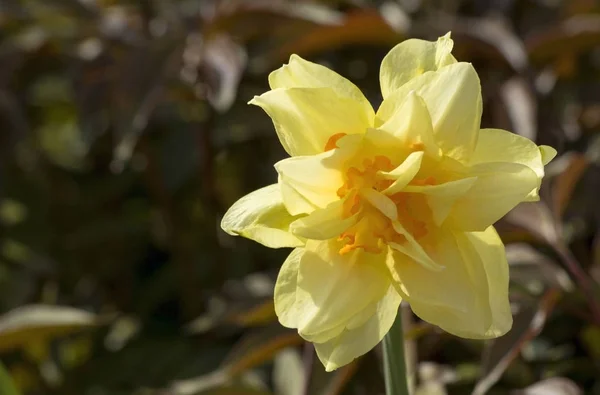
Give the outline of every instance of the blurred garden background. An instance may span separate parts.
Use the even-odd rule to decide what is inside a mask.
[[[409,358],[417,395],[465,394],[600,395],[600,3],[593,0],[314,0],[0,0],[0,395],[195,395],[375,395],[384,393],[380,349],[328,375],[296,333],[277,324],[271,296],[277,271],[289,251],[268,249],[248,240],[228,236],[218,227],[222,214],[240,196],[277,180],[272,164],[285,157],[268,116],[246,102],[267,90],[267,75],[295,53],[333,68],[357,84],[377,108],[380,102],[378,75],[381,58],[397,43],[411,36],[433,40],[451,30],[457,59],[473,63],[481,78],[484,101],[482,126],[503,128],[556,148],[560,155],[548,166],[540,203],[521,204],[498,224],[511,265],[511,297],[515,320],[514,328],[501,339],[483,342],[456,338],[420,321],[403,308]]]

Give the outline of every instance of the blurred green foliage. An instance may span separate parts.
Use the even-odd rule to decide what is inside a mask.
[[[379,349],[332,374],[325,374],[309,346],[277,323],[272,304],[273,280],[288,251],[271,250],[224,234],[217,226],[225,209],[242,195],[276,180],[272,164],[285,156],[267,116],[245,103],[267,89],[267,75],[294,53],[329,66],[354,81],[377,107],[379,103],[378,66],[384,54],[395,44],[409,36],[433,39],[452,30],[457,59],[473,62],[480,75],[485,100],[482,125],[507,129],[559,149],[559,157],[549,166],[540,203],[519,206],[498,225],[510,259],[515,326],[511,332],[497,341],[477,342],[455,338],[419,321],[406,309],[407,343],[417,395],[455,393],[600,394],[600,204],[600,5],[594,0],[325,0],[319,1],[255,0],[5,0],[0,3],[0,232],[0,344],[0,394],[122,395],[262,394],[288,395],[383,394]]]

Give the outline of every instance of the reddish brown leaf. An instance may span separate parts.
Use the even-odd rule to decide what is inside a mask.
[[[399,42],[403,39],[402,34],[393,30],[379,13],[371,10],[363,10],[349,13],[341,25],[331,26],[315,26],[297,38],[276,49],[269,57],[274,64],[286,60],[290,54],[295,53],[306,56],[328,50],[333,50],[350,45],[365,44],[390,46]]]
[[[600,15],[581,15],[572,17],[564,21],[557,26],[552,26],[547,29],[531,35],[524,41],[531,61],[539,65],[546,64],[566,53],[580,53],[600,45]]]
[[[521,317],[515,317],[515,323],[512,329],[504,336],[494,341],[486,362],[488,367],[487,372],[478,382],[473,390],[472,395],[483,395],[499,380],[504,372],[509,366],[519,355],[524,346],[532,339],[540,333],[547,319],[553,310],[556,303],[560,295],[559,291],[555,289],[549,289],[542,297],[537,307],[534,311],[521,313]]]
[[[566,208],[570,201],[576,186],[579,181],[590,164],[588,160],[584,155],[577,153],[573,153],[569,158],[568,163],[564,171],[555,178],[552,189],[553,210],[560,219],[563,215]]]

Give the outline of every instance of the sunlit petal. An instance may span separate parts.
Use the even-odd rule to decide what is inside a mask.
[[[281,190],[284,204],[290,213],[296,214],[312,212],[311,207],[322,208],[339,199],[337,192],[344,182],[343,173],[341,169],[346,160],[354,154],[360,147],[360,136],[358,140],[352,141],[354,139],[341,139],[346,143],[339,148],[311,156],[298,156],[285,159],[275,164],[275,168],[279,175],[279,183],[285,185]]]
[[[385,254],[370,254],[358,249],[343,255],[338,254],[342,245],[336,240],[329,241],[308,241],[298,266],[298,273],[296,295],[296,305],[294,309],[298,312],[297,327],[301,336],[312,336],[329,331],[347,323],[370,304],[382,298],[390,285],[390,276],[386,273],[385,262]]]
[[[512,322],[508,305],[508,268],[503,251],[498,249],[503,245],[491,235],[491,230],[480,234],[450,233],[436,239],[435,244],[428,250],[435,260],[444,266],[444,270],[436,272],[429,271],[410,259],[398,253],[391,254],[389,265],[394,268],[400,281],[399,286],[400,291],[410,304],[414,312],[424,320],[440,327],[446,331],[462,337],[475,338],[483,338],[496,337],[506,332],[510,327]],[[493,276],[499,276],[497,285]]]
[[[486,274],[488,287],[489,297],[488,301],[492,317],[491,325],[483,335],[473,334],[468,337],[477,338],[493,338],[501,336],[507,332],[512,326],[512,315],[508,297],[509,289],[509,267],[507,262],[505,249],[503,244],[494,227],[490,227],[482,232],[473,232],[458,234],[457,241],[464,260],[474,260],[479,259],[484,268]]]
[[[350,98],[359,103],[371,121],[374,116],[374,110],[359,88],[351,82],[334,71],[326,67],[306,60],[295,54],[290,57],[289,63],[274,71],[269,76],[269,82],[271,89],[286,88],[331,88],[338,96]]]
[[[526,199],[529,194],[538,184],[538,177],[532,169],[522,164],[502,162],[492,162],[488,163],[481,163],[473,166],[468,170],[467,177],[476,177],[477,179],[464,195],[455,201],[447,220],[452,227],[465,231],[483,231],[505,215],[518,204]]]
[[[429,254],[398,221],[392,222],[394,230],[405,238],[405,241],[401,243],[393,242],[389,242],[388,244],[391,248],[404,254],[412,259],[423,267],[430,271],[439,271],[444,270],[442,266],[432,258]],[[393,267],[391,269],[395,279],[397,277]]]
[[[369,312],[374,311],[372,316],[361,325],[354,328],[346,328],[341,334],[327,342],[314,344],[317,355],[325,367],[326,371],[332,371],[348,363],[371,350],[380,342],[391,327],[398,312],[398,308],[401,302],[401,297],[390,285],[384,297],[375,304],[375,308],[368,309]]]
[[[323,152],[330,137],[338,133],[353,134],[365,133],[366,129],[373,126],[373,121],[371,115],[367,113],[361,103],[347,97],[339,96],[332,88],[293,88],[285,89],[281,88],[269,91],[260,96],[256,96],[250,103],[261,107],[271,117],[280,140],[286,151],[292,156],[311,155]]]
[[[391,220],[395,221],[397,218],[397,207],[391,199],[385,195],[373,189],[369,188],[364,188],[359,191],[361,197],[365,199],[374,207]]]
[[[387,157],[395,164],[398,162],[401,163],[411,151],[408,149],[402,141],[392,134],[386,131],[379,129],[371,128],[366,131],[363,140],[363,145],[357,156],[361,156],[357,160],[362,161],[363,158],[373,158],[374,156],[381,155]]]
[[[404,188],[404,192],[419,193],[425,195],[428,206],[431,211],[434,221],[437,226],[441,226],[449,215],[455,202],[460,198],[465,195],[470,188],[477,182],[477,177],[471,177],[434,185],[409,185]]]
[[[302,311],[303,302],[297,300],[297,294],[296,294],[300,261],[301,258],[304,253],[304,248],[297,248],[292,251],[283,264],[279,271],[274,291],[274,308],[280,322],[283,326],[290,328],[296,328]]]
[[[539,148],[542,156],[542,162],[545,166],[546,165],[557,155],[557,150],[552,147],[545,145],[538,146],[540,147]]]
[[[378,128],[386,131],[398,138],[402,142],[403,146],[411,150],[423,150],[429,155],[435,158],[439,157],[441,153],[439,148],[435,142],[432,122],[425,101],[414,91],[410,91],[402,103],[388,119]]]
[[[388,172],[378,172],[382,177],[389,180],[393,180],[393,183],[389,187],[381,192],[387,195],[392,195],[402,191],[413,179],[420,169],[424,152],[420,151],[411,153],[398,167]]]
[[[380,80],[381,90],[384,98],[386,98],[393,92],[412,79],[429,71],[435,71],[442,67],[456,62],[456,60],[451,54],[453,43],[449,33],[434,42],[417,39],[409,39],[395,46],[383,59],[380,70]]]
[[[255,191],[243,197],[231,206],[222,219],[221,226],[229,235],[239,235],[252,239],[270,248],[291,247],[296,247],[304,244],[301,238],[289,233],[289,226],[296,218],[289,214],[284,206],[281,192],[277,183]]]
[[[278,178],[278,184],[280,187],[283,202],[288,212],[292,215],[296,216],[301,214],[305,214],[313,212],[317,207],[309,201],[297,191],[294,188],[291,183],[288,182],[279,175]]]
[[[482,103],[480,83],[476,72],[470,63],[453,63],[434,72],[428,72],[407,82],[385,99],[378,111],[376,117],[381,123],[391,119],[396,111],[402,104],[411,91],[415,91],[425,102],[432,120],[435,142],[444,154],[464,162],[468,161],[476,145],[482,110]]]
[[[552,149],[538,147],[535,143],[528,139],[513,133],[499,129],[481,129],[478,142],[470,162],[472,164],[492,162],[499,162],[518,163],[529,167],[537,174],[538,181],[535,187],[530,193],[527,200],[539,200],[538,193],[542,178],[544,177],[544,163],[542,155],[542,150],[544,150],[547,162],[554,157],[556,151]]]
[[[323,209],[317,209],[307,216],[298,219],[290,224],[290,231],[295,235],[304,238],[316,240],[325,240],[337,237],[356,222],[359,215],[356,214],[344,219],[345,203],[347,199],[340,199],[331,203]]]

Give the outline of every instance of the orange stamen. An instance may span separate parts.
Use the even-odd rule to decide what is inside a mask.
[[[382,252],[382,250],[379,246],[380,237],[377,236],[373,230],[373,227],[377,228],[379,219],[377,213],[373,213],[373,215],[366,215],[354,225],[340,235],[339,240],[342,241],[346,240],[346,245],[340,249],[339,253],[342,255],[359,248],[363,249],[365,252],[376,253]]]
[[[377,156],[364,159],[361,166],[347,168],[345,175],[345,182],[337,191],[338,196],[345,199],[343,207],[343,218],[348,218],[356,214],[360,216],[357,222],[340,235],[338,240],[344,243],[338,252],[342,255],[357,249],[362,249],[366,252],[375,253],[383,252],[382,245],[391,242],[402,244],[407,242],[406,237],[398,233],[392,225],[392,221],[360,197],[359,191],[364,188],[372,188],[378,191],[383,191],[394,182],[378,176],[378,171],[389,171],[393,169],[393,165],[390,159],[385,156]],[[408,233],[418,240],[428,234],[427,218],[426,203],[421,195],[401,192],[388,197],[393,201],[397,208],[398,215],[397,219]],[[411,185],[437,185],[436,179],[430,176],[425,178],[412,180]],[[330,139],[326,147],[335,146],[335,142],[342,136],[334,135]]]
[[[339,147],[337,146],[337,142],[343,137],[347,135],[346,133],[336,133],[330,137],[326,143],[324,148],[324,152],[332,150]]]
[[[425,147],[423,143],[421,142],[416,142],[409,145],[409,149],[414,152],[415,151],[423,151]]]
[[[408,184],[418,186],[435,185],[438,183],[437,182],[435,178],[431,176],[429,176],[429,177],[421,179],[414,179]]]

